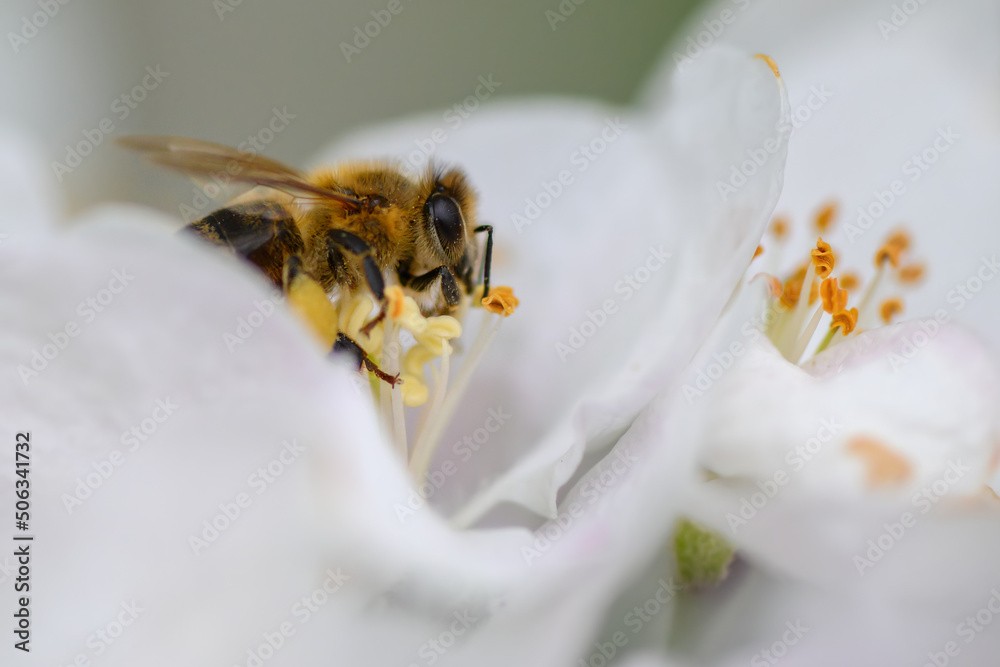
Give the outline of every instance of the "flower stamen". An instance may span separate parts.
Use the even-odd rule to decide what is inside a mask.
[[[883,301],[879,309],[881,321],[887,325],[891,323],[893,316],[900,314],[903,310],[903,303],[901,299],[896,297]]]
[[[820,233],[826,232],[837,215],[838,207],[835,202],[829,202],[822,207],[816,214],[814,220],[815,229]]]

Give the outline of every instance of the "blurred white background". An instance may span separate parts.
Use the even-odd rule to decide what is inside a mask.
[[[629,101],[656,63],[673,31],[698,0],[561,1],[359,0],[331,3],[314,0],[205,0],[175,3],[127,0],[7,0],[0,11],[5,38],[0,65],[5,92],[0,121],[29,136],[49,162],[71,165],[67,147],[102,140],[73,170],[59,174],[66,209],[72,213],[109,198],[152,204],[177,215],[179,202],[191,202],[192,186],[181,177],[139,167],[134,157],[111,145],[108,138],[133,133],[178,134],[235,146],[268,125],[276,107],[295,117],[265,148],[266,155],[301,166],[321,147],[352,128],[423,111],[442,112],[475,92],[480,75],[501,83],[491,98],[545,94],[595,97],[613,102]],[[136,92],[143,100],[124,99],[143,79],[151,90]],[[147,67],[166,75],[147,77]],[[373,38],[357,37],[367,27]]]

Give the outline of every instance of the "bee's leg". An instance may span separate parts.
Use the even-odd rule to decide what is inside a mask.
[[[336,260],[335,254],[340,251],[346,251],[351,254],[355,255],[361,259],[366,281],[376,299],[380,303],[384,301],[384,280],[381,271],[372,254],[371,246],[365,241],[352,233],[338,229],[330,230],[327,238],[331,264]]]
[[[349,354],[356,362],[356,366],[359,371],[363,365],[365,369],[391,385],[398,383],[398,376],[391,376],[381,370],[376,363],[369,359],[363,349],[349,337],[337,329],[337,312],[322,287],[303,270],[301,258],[297,256],[290,256],[285,263],[283,273],[283,284],[290,306],[298,312],[321,341],[331,349],[330,355]]]
[[[328,233],[328,259],[332,269],[338,261],[343,251],[357,256],[361,259],[367,285],[381,306],[377,317],[365,325],[361,331],[367,336],[374,327],[385,318],[384,278],[372,254],[370,245],[366,241],[351,233],[344,230],[334,229]]]
[[[363,349],[353,340],[345,334],[339,333],[331,351],[331,356],[348,354],[354,360],[357,370],[361,370],[362,364],[369,371],[381,380],[386,382],[391,386],[395,386],[399,381],[399,374],[393,376],[386,373],[380,369],[376,363],[369,359]]]
[[[447,266],[442,265],[419,276],[412,276],[407,273],[401,273],[400,280],[406,286],[420,292],[429,289],[440,276],[442,292],[446,302],[451,307],[459,304],[460,294],[454,274]]]
[[[481,225],[474,230],[476,233],[487,232],[487,240],[483,265],[483,284],[484,288],[482,297],[486,298],[489,293],[493,245],[493,229],[492,225]]]

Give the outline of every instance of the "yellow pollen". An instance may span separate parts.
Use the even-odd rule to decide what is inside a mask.
[[[838,278],[828,278],[821,283],[820,288],[820,294],[822,299],[824,311],[831,314],[842,311],[846,308],[847,302],[847,291],[838,287]]]
[[[911,264],[900,267],[898,276],[900,281],[904,284],[914,284],[918,282],[922,279],[925,272],[925,266],[921,264]]]
[[[828,277],[835,265],[835,258],[830,245],[819,238],[817,242],[817,247],[811,251],[812,260],[816,274],[820,279],[824,279]]]
[[[489,295],[485,298],[481,300],[481,306],[493,314],[500,314],[506,317],[511,315],[519,305],[519,300],[513,293],[512,288],[504,286],[491,286]],[[482,294],[481,290],[478,294]]]
[[[773,236],[779,241],[787,237],[789,224],[785,217],[775,217],[772,222],[770,230]]]
[[[851,291],[859,287],[860,283],[860,280],[857,274],[853,272],[845,272],[840,277],[840,287],[845,290]]]
[[[880,316],[884,324],[889,325],[893,317],[903,311],[903,303],[901,299],[897,298],[891,298],[884,301],[880,307]]]
[[[336,308],[333,304],[320,284],[304,273],[300,273],[293,281],[288,290],[288,301],[293,311],[297,313],[320,344],[329,351],[337,337],[338,329]]]
[[[850,308],[852,309],[839,311],[833,314],[833,318],[831,324],[831,328],[840,327],[842,334],[845,336],[852,332],[857,322],[858,314],[857,308]]]
[[[754,58],[755,57],[765,62],[771,70],[776,78],[780,79],[781,77],[778,67],[772,58],[764,54],[755,54]]]
[[[867,436],[857,436],[847,445],[847,453],[861,459],[866,468],[866,481],[870,487],[878,487],[891,486],[904,482],[912,477],[912,466],[907,460],[877,439]]]
[[[816,213],[814,221],[815,227],[821,233],[827,230],[838,212],[838,205],[832,201],[826,204]]]
[[[758,245],[755,251],[752,259],[755,259],[762,254],[763,254],[764,250],[763,246],[759,245]]]

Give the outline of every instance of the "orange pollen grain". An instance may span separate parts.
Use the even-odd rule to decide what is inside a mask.
[[[385,296],[389,306],[389,310],[387,314],[391,319],[397,319],[401,317],[404,311],[405,302],[402,290],[395,286],[391,286],[385,290]]]
[[[786,237],[788,233],[789,224],[786,218],[782,217],[777,217],[773,219],[770,230],[774,237],[778,240],[780,240]]]
[[[821,279],[827,278],[833,270],[835,263],[835,258],[830,245],[819,238],[817,242],[817,247],[811,251],[812,261],[817,276]]]
[[[925,271],[925,266],[921,264],[911,264],[900,267],[898,276],[900,281],[904,284],[913,284],[918,282],[923,278]]]
[[[752,259],[755,259],[762,254],[763,254],[764,250],[763,246],[759,245],[758,245],[755,251]]]
[[[880,307],[880,316],[884,324],[890,324],[893,317],[903,311],[903,303],[901,299],[897,298],[891,298],[884,301]]]
[[[840,287],[845,290],[851,291],[859,287],[860,283],[860,280],[857,274],[853,272],[842,273],[840,277]]]
[[[755,276],[754,279],[760,278],[766,281],[769,297],[776,298],[782,294],[782,285],[780,280],[774,276],[766,273],[760,273]]]
[[[814,223],[817,230],[822,233],[827,230],[836,216],[838,211],[837,203],[831,202],[823,206],[815,215]]]
[[[846,290],[838,288],[838,278],[828,278],[821,283],[820,290],[824,311],[831,314],[842,311],[846,308],[848,295]]]
[[[910,462],[879,440],[869,436],[855,436],[846,447],[847,454],[860,458],[866,468],[866,481],[870,487],[894,486],[906,481],[912,477],[913,473]]]
[[[780,300],[782,305],[789,308],[793,307],[798,301],[801,290],[805,277],[805,267],[803,267],[785,281]]]
[[[886,245],[893,245],[899,247],[900,251],[906,251],[911,245],[911,237],[905,230],[897,229],[891,233],[890,237],[886,241]]]
[[[833,318],[831,324],[831,328],[840,327],[842,334],[845,336],[852,332],[857,322],[858,314],[857,307],[846,310],[842,310],[833,314]]]
[[[502,315],[506,317],[514,313],[515,309],[519,306],[519,299],[513,293],[512,288],[505,286],[492,286],[489,295],[481,300],[483,307],[490,312]]]

